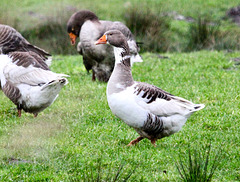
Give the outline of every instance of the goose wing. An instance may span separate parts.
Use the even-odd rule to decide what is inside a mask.
[[[4,75],[6,80],[14,84],[21,84],[21,83],[30,85],[35,86],[39,85],[44,84],[52,80],[56,79],[56,74],[50,71],[35,67],[32,65],[31,65],[27,67],[17,66],[17,65],[13,63],[8,63],[10,64],[6,65],[3,71],[4,71]]]
[[[20,84],[22,83],[34,86],[44,84],[55,79],[59,77],[65,76],[67,75],[62,74],[58,74],[50,71],[43,61],[35,59],[34,57],[29,54],[31,53],[21,52],[15,52],[11,54],[10,55],[11,61],[4,67],[3,72],[6,80],[12,83],[13,84]]]
[[[186,115],[199,109],[200,106],[180,97],[175,96],[155,86],[145,83],[137,82],[134,87],[134,93],[136,102],[142,107],[149,111],[151,113],[160,116],[169,116],[177,114],[184,115]]]
[[[10,53],[9,52],[9,57],[11,58],[13,63],[14,63],[18,66],[28,67],[28,66],[32,65],[32,66],[46,70],[50,70],[47,64],[39,55],[34,52],[31,51],[27,52],[16,52],[18,51]]]
[[[4,25],[0,24],[0,48],[2,49],[2,53],[4,54],[8,54],[9,52],[18,51],[26,51],[26,52],[30,51],[34,52],[39,55],[39,56],[45,60],[47,60],[49,55],[50,57],[51,55],[42,49],[29,43],[20,33],[13,28],[7,25]]]

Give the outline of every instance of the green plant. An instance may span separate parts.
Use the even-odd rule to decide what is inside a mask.
[[[147,8],[143,9],[138,7],[140,6],[133,6],[135,7],[130,7],[124,12],[124,16],[126,24],[140,42],[144,42],[141,46],[141,50],[145,51],[158,52],[164,52],[168,50],[169,44],[168,38],[169,32],[169,26],[170,28],[169,20],[168,18],[161,16],[161,12],[154,12],[149,8]]]
[[[60,22],[52,20],[49,20],[37,26],[30,29],[24,30],[26,31],[21,32],[24,37],[30,42],[33,44],[43,48],[52,54],[72,54],[77,53],[75,49],[70,44],[69,38],[66,29],[66,23],[64,22]]]
[[[221,41],[220,31],[219,29],[220,25],[219,23],[213,23],[209,20],[207,18],[203,18],[199,17],[198,19],[199,20],[194,23],[190,25],[189,30],[189,42],[187,48],[188,51],[206,49],[213,49],[217,41]]]
[[[213,176],[216,169],[220,163],[221,159],[221,148],[215,155],[215,157],[210,156],[211,148],[211,144],[210,144],[204,148],[204,153],[201,153],[201,151],[197,151],[195,148],[192,153],[189,145],[188,152],[188,158],[187,162],[183,162],[182,158],[179,154],[179,162],[176,162],[176,166],[179,173],[181,177],[184,182],[209,182],[211,181]]]
[[[233,31],[233,30],[228,31],[230,30],[228,30],[222,31],[220,34],[221,37],[220,40],[217,41],[215,47],[214,45],[214,49],[219,50],[239,50],[240,48],[240,33],[239,28]]]
[[[135,168],[130,170],[131,171],[125,171],[127,170],[123,168],[127,166],[124,164],[119,165],[119,167],[113,167],[116,169],[111,169],[114,168],[108,165],[108,169],[105,173],[104,170],[102,167],[103,164],[102,163],[100,158],[97,162],[97,169],[96,169],[93,167],[86,167],[84,172],[83,179],[80,179],[84,181],[100,182],[104,181],[105,182],[110,182],[123,181],[125,182],[129,180],[129,179],[135,171],[136,170],[136,166]]]

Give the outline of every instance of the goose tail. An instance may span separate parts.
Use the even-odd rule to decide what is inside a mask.
[[[68,80],[65,78],[61,77],[59,78],[58,78],[49,82],[42,86],[41,90],[43,90],[47,88],[54,87],[52,86],[60,87],[60,88],[67,84],[68,84]]]
[[[200,110],[204,108],[206,106],[203,104],[196,104],[194,107],[194,112]]]

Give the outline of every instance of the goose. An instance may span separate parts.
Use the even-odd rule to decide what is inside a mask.
[[[134,81],[132,75],[130,63],[130,56],[129,47],[125,37],[119,30],[109,30],[100,39],[95,42],[96,45],[103,44],[109,44],[113,46],[115,58],[115,66],[107,85],[107,101],[112,113],[118,117],[131,127],[135,129],[140,136],[128,144],[128,146],[134,145],[145,138],[149,139],[154,146],[156,146],[155,142],[159,139],[169,136],[181,130],[182,127],[190,116],[195,112],[204,108],[205,104],[195,104],[187,100],[177,96],[175,96],[153,85],[147,83]]]
[[[9,55],[1,54],[0,57],[0,78],[2,90],[7,97],[17,106],[18,116],[21,117],[21,110],[24,110],[26,112],[33,113],[35,117],[42,111],[52,104],[57,97],[62,87],[68,83],[68,80],[64,77],[68,77],[68,75],[51,72],[46,63],[39,55],[34,52],[19,52],[15,51],[8,54]]]
[[[97,16],[92,12],[88,10],[82,10],[73,14],[70,18],[67,23],[67,31],[71,40],[71,44],[74,45],[76,41],[77,37],[79,37],[80,41],[77,46],[77,50],[83,57],[83,63],[87,71],[92,70],[92,80],[95,82],[96,78],[100,81],[107,82],[112,72],[114,65],[114,57],[113,48],[110,46],[97,46],[93,43],[102,36],[104,32],[108,30],[115,29],[119,30],[127,37],[127,41],[130,49],[131,57],[131,63],[136,62],[142,62],[142,59],[138,53],[139,49],[130,30],[123,23],[116,21],[112,22],[112,21],[99,20]]]
[[[49,53],[42,49],[29,43],[19,32],[10,26],[2,24],[0,24],[0,54],[7,54],[11,52],[17,51],[26,52],[30,51],[34,52],[44,60],[48,65],[48,67],[51,63],[51,58]]]
[[[10,26],[8,25],[0,24],[0,54],[8,54],[15,51],[28,52],[33,52],[39,56],[45,61],[48,66],[52,65],[51,64],[51,61],[52,59],[50,54],[42,49],[29,43],[19,32]],[[1,81],[0,84],[1,85]],[[1,86],[0,87],[1,90]]]

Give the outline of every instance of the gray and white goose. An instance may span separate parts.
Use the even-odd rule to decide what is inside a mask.
[[[195,104],[185,99],[173,95],[153,85],[141,82],[134,82],[131,71],[129,47],[125,37],[119,30],[112,30],[106,32],[95,44],[109,44],[114,47],[115,61],[115,67],[107,85],[107,98],[110,109],[114,114],[136,130],[140,136],[136,139],[131,141],[128,145],[134,145],[144,138],[151,140],[151,143],[155,146],[156,140],[169,136],[181,130],[182,127],[190,116],[190,115],[199,110],[205,108],[204,104]]]
[[[30,51],[34,52],[39,56],[45,61],[47,62],[48,66],[50,65],[51,61],[51,55],[47,52],[40,48],[29,43],[18,31],[11,27],[7,25],[0,24],[0,54],[7,54],[11,52],[17,51],[26,52]]]
[[[17,106],[18,112],[18,116],[21,117],[21,110],[24,110],[26,112],[33,113],[35,117],[43,110],[52,104],[57,97],[62,87],[68,83],[67,79],[64,77],[69,77],[64,74],[60,74],[50,71],[47,65],[43,59],[35,53],[30,51],[31,52],[13,52],[6,55],[0,54],[0,78],[2,90],[7,97]]]
[[[87,71],[92,70],[92,80],[95,80],[96,78],[101,81],[107,82],[111,74],[114,67],[114,54],[112,46],[97,46],[94,44],[96,40],[100,38],[107,30],[116,29],[120,31],[127,37],[127,41],[130,49],[131,62],[143,62],[140,56],[138,53],[139,49],[130,30],[123,23],[116,21],[109,21],[99,20],[97,16],[92,12],[88,10],[82,10],[73,14],[68,21],[67,26],[67,31],[70,37],[72,45],[74,45],[78,36],[80,40],[77,47],[78,51],[83,57],[83,62]]]

